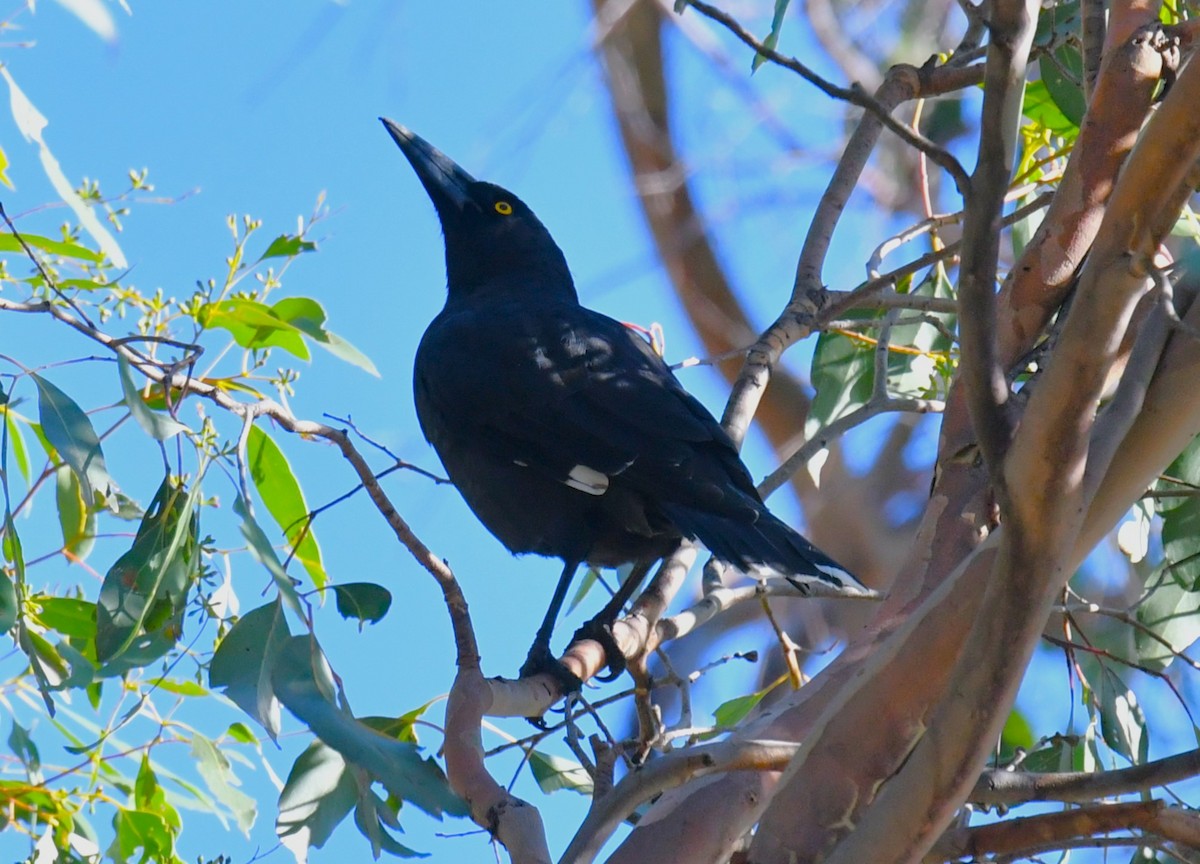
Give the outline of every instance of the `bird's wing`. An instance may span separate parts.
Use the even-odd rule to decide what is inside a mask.
[[[747,507],[746,494],[757,501],[751,480],[727,435],[710,413],[680,385],[669,368],[643,339],[608,316],[566,303],[530,308],[514,304],[445,311],[431,326],[418,353],[416,375],[418,398],[441,422],[422,421],[431,440],[444,428],[472,429],[472,439],[496,455],[553,475],[566,484],[601,495],[611,477],[654,491],[655,496],[689,505]]]

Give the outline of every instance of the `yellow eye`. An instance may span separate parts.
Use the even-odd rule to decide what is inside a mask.
[[[501,200],[503,201],[498,201],[494,204],[494,208],[497,213],[507,216],[512,214],[513,208],[509,202]]]

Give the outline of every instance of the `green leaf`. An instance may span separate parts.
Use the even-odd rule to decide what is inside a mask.
[[[59,689],[70,676],[70,670],[57,649],[41,635],[33,632],[24,626],[18,629],[18,643],[29,660],[32,669],[39,682],[39,686],[47,690]]]
[[[377,859],[384,850],[394,857],[409,858],[429,858],[428,853],[421,853],[411,849],[398,842],[385,827],[385,821],[394,822],[395,818],[386,802],[382,800],[371,790],[360,797],[354,813],[354,821],[357,828],[371,844],[373,856]]]
[[[1175,652],[1183,652],[1200,638],[1200,593],[1182,585],[1171,577],[1168,566],[1158,569],[1147,588],[1147,597],[1136,608],[1137,619],[1145,629],[1134,629],[1134,642],[1139,662],[1151,670],[1164,670],[1175,660]]]
[[[326,313],[317,301],[302,297],[280,299],[272,308],[277,315],[303,332],[320,346],[339,358],[360,368],[376,377],[380,377],[377,369],[369,358],[346,340],[324,328]]]
[[[7,442],[17,463],[18,468],[27,485],[31,482],[31,466],[27,447],[22,433],[15,417],[8,407],[4,405],[3,410],[5,418]]]
[[[12,727],[7,742],[10,750],[18,759],[32,782],[41,783],[41,779],[33,779],[40,776],[40,754],[36,745],[25,728],[20,725],[16,720],[11,719]]]
[[[280,728],[280,704],[272,689],[272,673],[281,651],[290,635],[279,599],[240,617],[217,647],[209,666],[209,686],[218,689],[264,727],[274,741]]]
[[[419,743],[416,731],[416,721],[426,713],[431,706],[440,701],[440,697],[436,697],[398,717],[386,717],[370,716],[359,718],[359,722],[389,737],[415,744]]]
[[[177,831],[183,826],[177,810],[168,802],[166,793],[159,782],[148,754],[144,753],[134,785],[134,803],[138,809],[159,814],[167,824]]]
[[[152,861],[158,864],[183,864],[176,855],[174,847],[175,833],[165,818],[158,813],[121,808],[117,810],[113,823],[116,838],[114,844],[122,860],[132,857],[137,850],[143,850],[142,861]]]
[[[315,251],[317,247],[315,243],[294,235],[282,234],[274,239],[257,261],[261,261],[272,258],[287,257],[294,257],[307,252]]]
[[[214,303],[206,304],[198,310],[197,322],[206,329],[220,328],[230,332],[237,344],[246,349],[257,350],[278,347],[303,360],[309,360],[311,356],[299,329],[281,318],[268,305],[248,299],[232,299]]]
[[[4,634],[11,630],[16,623],[19,616],[18,597],[15,584],[6,569],[0,569],[0,634]]]
[[[1165,565],[1176,582],[1193,590],[1200,586],[1200,532],[1200,501],[1200,497],[1192,497],[1187,504],[1174,508],[1163,513],[1162,540]]]
[[[93,263],[99,263],[104,260],[103,254],[74,243],[56,240],[37,235],[21,233],[20,237],[31,247],[39,249],[53,255],[83,260]],[[0,252],[10,252],[24,255],[25,251],[17,237],[13,234],[0,232]]]
[[[233,815],[243,833],[248,836],[250,827],[254,824],[257,814],[257,808],[255,800],[237,788],[240,784],[233,772],[228,760],[209,739],[194,731],[192,740],[191,753],[196,761],[198,771],[205,783],[216,799],[226,806]]]
[[[713,713],[717,726],[725,729],[732,728],[742,721],[761,700],[778,685],[779,680],[766,687],[753,693],[731,699],[718,706]]]
[[[1039,60],[1040,75],[1048,94],[1060,111],[1063,117],[1077,129],[1081,126],[1087,106],[1082,85],[1083,77],[1083,59],[1079,48],[1074,42],[1065,42],[1054,49],[1051,56],[1042,56]]]
[[[1159,513],[1165,514],[1172,510],[1195,506],[1196,496],[1189,494],[1200,490],[1200,436],[1196,436],[1163,472],[1162,477],[1155,483],[1154,490],[1159,493],[1180,492],[1185,493],[1177,496],[1161,495],[1156,499],[1156,507]]]
[[[317,588],[323,588],[329,581],[323,566],[321,554],[309,517],[309,511],[301,489],[284,454],[272,438],[255,424],[250,430],[247,445],[247,458],[250,475],[266,507],[287,538],[289,544]]]
[[[534,777],[542,791],[547,794],[564,789],[570,790],[586,796],[591,796],[594,790],[594,782],[583,766],[572,760],[535,750],[530,750],[528,761]]]
[[[1078,127],[1066,117],[1051,96],[1043,80],[1027,82],[1023,103],[1022,112],[1031,121],[1037,125],[1068,140],[1073,140],[1078,133]]]
[[[113,661],[133,647],[140,666],[161,656],[175,645],[181,635],[188,594],[200,572],[197,504],[200,488],[199,479],[190,491],[167,476],[162,482],[142,520],[131,548],[119,557],[106,574],[97,605],[96,655],[100,662]]]
[[[230,725],[225,733],[234,741],[245,744],[258,745],[258,739],[249,727],[240,722],[235,722]]]
[[[1040,748],[1028,754],[1021,764],[1021,769],[1033,773],[1048,773],[1066,771],[1072,768],[1071,750],[1062,738],[1055,738],[1049,746]]]
[[[158,677],[148,681],[146,686],[155,688],[178,695],[193,697],[209,696],[211,692],[193,680],[186,680]]]
[[[1006,721],[1001,736],[1001,760],[1006,762],[1012,759],[1016,750],[1021,749],[1027,751],[1034,746],[1035,742],[1032,728],[1026,718],[1017,710],[1013,708]]]
[[[1038,17],[1035,31],[1034,44],[1040,47],[1047,47],[1057,40],[1061,40],[1066,35],[1077,33],[1080,27],[1080,0],[1067,0],[1042,9]]]
[[[1200,436],[1191,442],[1163,473],[1162,478],[1154,486],[1159,495],[1155,507],[1162,517],[1162,536],[1164,563],[1171,577],[1184,589],[1193,590],[1200,586],[1200,496],[1193,494],[1200,490]],[[1184,493],[1179,495],[1168,494],[1173,492]]]
[[[189,431],[189,427],[166,414],[161,414],[150,408],[142,397],[133,379],[130,365],[124,356],[118,356],[118,366],[123,394],[125,404],[140,427],[155,440],[164,441],[182,432]]]
[[[323,847],[335,828],[353,809],[359,797],[359,785],[341,755],[318,740],[309,745],[292,766],[279,799],[276,833],[283,845],[292,851],[298,861],[306,860],[308,847]]]
[[[70,668],[70,674],[62,683],[63,689],[77,690],[91,687],[94,683],[99,687],[97,680],[98,665],[90,654],[94,654],[94,643],[90,643],[84,640],[77,640],[84,650],[77,649],[69,639],[60,640],[55,646],[62,659],[66,661]],[[106,670],[106,674],[120,674]],[[94,634],[94,622],[92,629]]]
[[[363,623],[377,623],[385,616],[392,602],[392,595],[388,590],[378,584],[362,582],[341,584],[332,586],[336,596],[336,609],[346,619],[358,619],[361,628]]]
[[[87,640],[96,637],[96,605],[88,601],[75,598],[40,595],[32,598],[40,609],[36,617],[44,626],[67,637]]]
[[[72,399],[45,378],[32,374],[39,391],[39,416],[42,433],[63,460],[76,474],[82,487],[84,499],[91,506],[107,506],[113,499],[117,490],[116,484],[107,472],[99,439],[88,417]]]
[[[774,51],[778,43],[785,13],[791,0],[775,0],[773,17],[770,31],[761,44],[765,47]],[[752,61],[751,72],[756,71],[766,60],[766,56],[757,52]]]
[[[1134,764],[1144,763],[1147,757],[1149,736],[1144,714],[1135,695],[1118,676],[1106,667],[1102,667],[1102,674],[1099,694],[1100,724],[1102,736],[1108,746]]]
[[[941,322],[941,328],[927,320],[912,324],[901,324],[892,327],[890,338],[891,350],[888,355],[888,392],[899,395],[931,398],[941,395],[939,355],[944,355],[952,348],[952,340],[945,334],[953,333],[956,327],[956,316],[948,313],[929,313],[926,317]],[[954,288],[941,267],[934,266],[930,269],[925,278],[910,294],[943,299],[954,299]]]
[[[251,555],[265,567],[275,583],[282,599],[293,612],[302,620],[306,618],[304,609],[296,590],[294,581],[285,571],[267,537],[250,513],[241,497],[235,499],[233,510],[242,518],[240,526],[241,531],[248,544]]]
[[[863,341],[835,332],[822,332],[817,340],[811,365],[811,381],[815,391],[806,428],[806,438],[810,438],[816,431],[866,403],[871,396],[874,379],[874,346]],[[870,318],[874,315],[860,311],[849,313],[851,318]]]
[[[62,549],[75,559],[82,560],[86,558],[94,546],[97,529],[96,511],[88,507],[84,500],[82,487],[77,476],[70,467],[64,465],[55,470],[56,502],[63,542]]]
[[[1014,258],[1019,259],[1040,226],[1045,216],[1045,210],[1036,210],[1026,215],[1012,225],[1011,232]],[[1031,193],[1022,197],[1015,202],[1016,210],[1034,201],[1034,195]]]
[[[451,791],[445,776],[435,761],[421,757],[419,747],[381,734],[354,718],[333,701],[331,671],[314,637],[308,635],[291,638],[281,652],[271,678],[276,697],[325,744],[335,750],[348,762],[366,772],[381,783],[391,795],[410,802],[431,815],[465,815],[467,805]]]
[[[1170,231],[1171,236],[1187,238],[1200,245],[1200,219],[1190,206],[1185,206]]]
[[[568,606],[567,613],[573,612],[586,597],[590,591],[599,580],[599,570],[595,567],[589,566],[580,582],[578,588]]]
[[[16,586],[24,583],[25,569],[22,546],[11,514],[6,505],[4,517],[4,527],[2,549],[5,561],[12,565],[12,570],[16,576],[16,584],[12,581],[7,568],[0,568],[0,633],[7,633],[19,619],[20,610],[19,603],[19,594]]]

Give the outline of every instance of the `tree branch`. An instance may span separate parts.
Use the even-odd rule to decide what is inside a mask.
[[[1131,837],[1126,845],[1153,844],[1154,838],[1180,843],[1192,849],[1200,845],[1200,815],[1182,808],[1168,806],[1158,800],[1146,802],[1103,804],[1011,820],[990,825],[956,829],[946,834],[931,851],[930,858],[936,860],[953,860],[961,858],[1006,857],[1029,857],[1059,849],[1070,848],[1079,841],[1119,831],[1141,831],[1141,836]]]
[[[665,754],[627,774],[606,796],[594,805],[561,858],[559,864],[587,864],[592,861],[616,829],[641,805],[669,789],[710,774],[733,771],[776,771],[783,767],[799,747],[793,741],[753,741],[732,741],[686,748]]]
[[[1084,803],[1115,796],[1141,793],[1200,775],[1200,748],[1124,769],[1096,772],[1035,773],[1022,771],[991,770],[985,773],[976,784],[968,800],[979,804],[1008,806],[1037,801]]]
[[[997,357],[995,283],[1001,233],[1000,224],[1005,193],[1012,168],[1028,54],[1031,46],[1039,7],[1034,3],[998,0],[991,6],[990,39],[986,65],[978,161],[970,182],[963,233],[959,281],[961,351],[960,372],[971,419],[982,453],[995,481],[1000,479],[1000,467],[1012,433],[1012,421],[1007,412],[1009,393],[1006,374]],[[1003,497],[1003,485],[996,490]]]

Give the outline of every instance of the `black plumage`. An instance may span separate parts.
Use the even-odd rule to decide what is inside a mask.
[[[446,305],[425,331],[416,355],[413,388],[422,431],[436,449],[449,476],[477,517],[511,551],[563,558],[563,575],[523,673],[545,666],[550,632],[572,574],[579,564],[612,565],[663,558],[685,536],[699,539],[719,558],[746,572],[784,575],[801,588],[815,580],[852,592],[865,590],[851,574],[767,511],[730,438],[709,412],[691,396],[645,339],[616,320],[581,306],[565,258],[545,227],[521,200],[498,185],[477,181],[450,159],[405,128],[385,119],[383,123],[415,170],[437,210],[444,234],[448,291]]]

